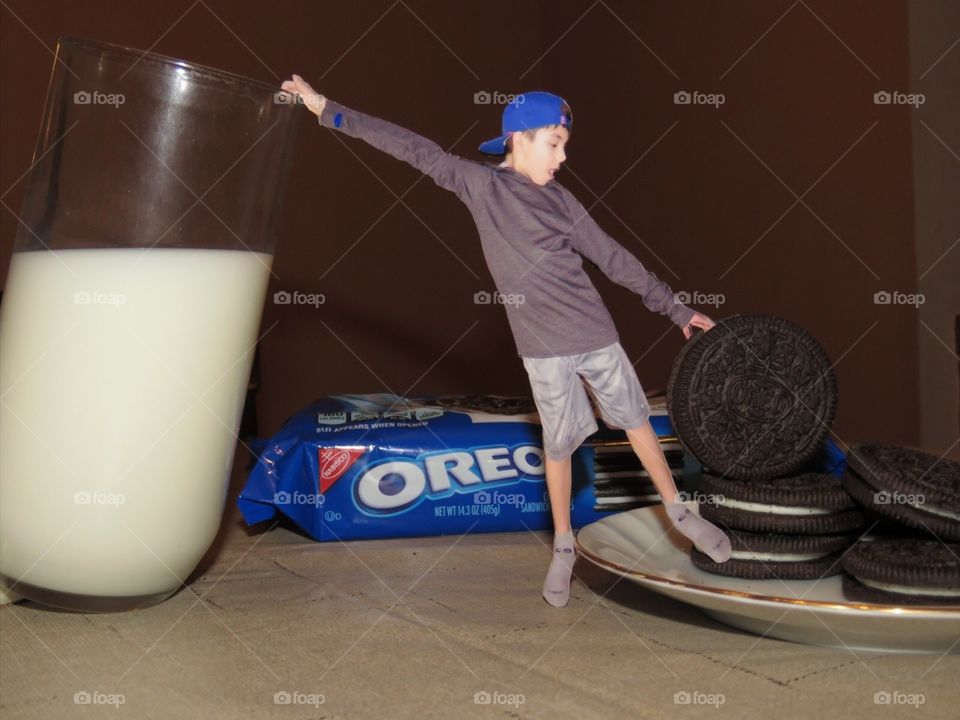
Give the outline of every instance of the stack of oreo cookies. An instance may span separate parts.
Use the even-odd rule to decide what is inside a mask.
[[[919,450],[878,443],[859,443],[850,447],[843,476],[811,472],[808,462],[828,433],[836,408],[836,383],[825,354],[808,334],[782,319],[753,316],[734,316],[720,321],[709,332],[696,334],[676,357],[667,392],[668,409],[679,439],[704,466],[700,490],[700,515],[728,530],[733,548],[731,560],[718,565],[694,548],[690,556],[698,567],[711,572],[745,578],[813,579],[843,573],[843,587],[847,598],[874,603],[957,605],[960,595],[960,464]]]
[[[593,486],[596,511],[606,512],[629,510],[661,503],[661,496],[630,444],[622,443],[598,444],[593,446]],[[665,438],[660,438],[660,445],[677,487],[683,487],[684,454],[682,446]]]
[[[843,591],[849,599],[870,603],[936,605],[960,605],[960,463],[919,450],[884,443],[864,442],[850,446],[843,478],[844,487],[863,509],[871,523],[872,535],[863,537],[843,558]]]
[[[850,447],[843,479],[844,487],[879,525],[881,529],[895,530],[908,528],[931,537],[937,537],[947,541],[960,541],[960,463],[922,451],[888,444],[872,443],[855,443]]]
[[[667,392],[667,405],[676,431],[683,445],[704,465],[699,491],[701,516],[727,529],[732,543],[731,560],[717,564],[694,547],[691,556],[696,566],[711,572],[745,578],[808,579],[841,572],[840,553],[853,542],[850,533],[863,526],[864,518],[836,476],[810,470],[810,462],[827,437],[836,409],[836,381],[828,357],[814,338],[793,323],[777,317],[736,315],[721,320],[708,332],[695,334],[678,355],[672,370]]]
[[[841,573],[841,553],[855,541],[851,534],[864,526],[865,518],[836,476],[822,473],[807,473],[764,480],[745,481],[722,477],[705,470],[701,480],[699,495],[701,516],[726,529],[731,540],[732,552],[730,560],[718,564],[695,548],[690,552],[693,563],[705,571],[751,579],[813,579]]]
[[[874,604],[915,605],[960,605],[960,543],[945,543],[940,540],[915,538],[908,539],[889,538],[858,542],[841,560],[845,572],[842,582],[844,594],[850,599]]]

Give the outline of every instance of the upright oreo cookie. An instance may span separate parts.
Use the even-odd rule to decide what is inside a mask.
[[[712,329],[694,335],[679,352],[672,368],[666,394],[668,414],[682,443],[705,465],[723,475],[746,480],[767,479],[792,473],[813,457],[824,440],[834,419],[837,401],[836,379],[827,355],[814,338],[796,325],[780,317],[736,315],[719,320]]]
[[[946,540],[960,541],[960,463],[936,456],[919,450],[881,443],[859,443],[851,446],[843,479],[844,487],[860,504],[879,515]]]
[[[849,599],[882,604],[960,605],[960,544],[923,539],[884,539],[858,542],[843,556],[841,563],[845,574],[842,584],[844,593]]]
[[[851,496],[844,490],[840,478],[830,474],[810,473],[767,480],[744,481],[716,476],[705,471],[701,479],[700,490],[703,497],[699,509],[703,518],[725,527],[752,532],[767,532],[793,534],[832,534],[852,531],[862,527],[866,520]]]
[[[732,548],[731,558],[723,563],[717,563],[693,546],[691,553],[691,559],[694,565],[705,571],[722,575],[748,579],[789,579],[812,580],[842,573],[839,553],[849,546],[851,541],[849,537],[840,535],[817,535],[797,536],[766,533],[761,534],[730,530],[728,534]]]

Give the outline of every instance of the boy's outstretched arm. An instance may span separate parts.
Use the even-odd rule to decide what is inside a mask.
[[[282,89],[295,95],[301,96],[307,108],[317,116],[319,124],[358,138],[427,174],[442,188],[452,191],[464,202],[468,202],[478,189],[490,179],[490,172],[480,163],[468,160],[446,152],[435,142],[391,122],[353,110],[328,99],[318,93],[298,75],[293,75],[293,79],[283,82]]]
[[[600,228],[583,206],[565,187],[561,189],[573,220],[570,236],[572,247],[598,266],[603,273],[613,281],[640,295],[644,304],[649,310],[665,315],[683,330],[685,337],[689,339],[692,335],[692,327],[698,327],[707,330],[716,324],[710,319],[679,302],[670,287],[653,273],[647,270],[637,258]]]

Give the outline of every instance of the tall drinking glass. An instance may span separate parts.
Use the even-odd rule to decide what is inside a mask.
[[[295,139],[296,110],[272,85],[159,55],[83,39],[63,38],[58,44],[35,155],[29,173],[0,316],[0,587],[44,604],[85,611],[109,611],[148,606],[174,594],[211,545],[222,517],[237,433],[273,257],[277,221]]]

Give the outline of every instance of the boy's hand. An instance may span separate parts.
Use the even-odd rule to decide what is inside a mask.
[[[685,338],[690,339],[693,334],[693,328],[696,327],[702,328],[705,332],[716,325],[709,317],[695,312],[689,323],[682,330]]]
[[[283,81],[281,89],[292,94],[296,97],[301,97],[305,106],[312,112],[319,117],[326,103],[326,99],[323,95],[318,93],[305,81],[300,76],[293,74],[291,80]]]

